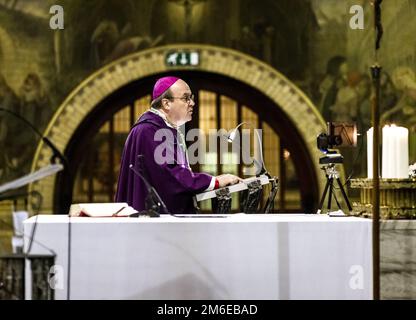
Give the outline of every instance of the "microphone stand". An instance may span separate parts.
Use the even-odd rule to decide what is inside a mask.
[[[36,171],[12,181],[4,184],[0,186],[0,201],[7,200],[13,200],[23,195],[23,193],[19,193],[9,194],[9,190],[17,189],[39,180],[56,173],[68,167],[68,163],[66,158],[62,154],[48,138],[42,135],[36,127],[26,119],[17,113],[7,109],[0,107],[0,111],[3,111],[11,115],[21,121],[26,125],[48,145],[52,150],[53,154],[50,160],[51,164]],[[61,164],[57,163],[57,159],[61,159]],[[24,193],[27,195],[31,195],[31,193]]]
[[[260,172],[256,173],[256,177],[258,177],[262,175],[266,175],[269,179],[271,176],[265,168],[262,150],[262,142],[258,132],[255,130],[256,135],[260,148],[261,164],[257,159],[253,158],[256,167],[260,167]],[[247,122],[243,122],[239,124],[230,132],[230,133],[227,137],[228,142],[233,143],[234,140],[238,129],[241,126],[245,124],[249,125],[254,129],[255,129],[251,123]]]
[[[9,190],[17,189],[39,180],[56,173],[68,167],[68,163],[66,158],[62,154],[47,137],[43,136],[35,126],[26,119],[17,113],[7,109],[0,107],[0,111],[3,111],[11,115],[21,121],[26,125],[48,145],[52,150],[53,154],[50,160],[51,164],[36,171],[12,181],[4,184],[0,186],[0,201],[7,200],[13,200],[23,195],[22,193],[9,194]],[[60,159],[61,163],[57,163],[57,159]],[[32,193],[25,193],[26,195],[30,195]]]
[[[49,139],[45,136],[31,123],[26,119],[17,113],[7,109],[0,107],[0,111],[2,111],[10,114],[18,119],[24,123],[29,127],[33,130],[32,131],[36,133],[42,140],[53,152],[53,154],[49,161],[53,164],[57,163],[57,159],[60,159],[62,164],[64,165],[64,169],[69,167],[68,166],[68,162],[66,158],[56,147]]]
[[[254,130],[256,134],[260,150],[261,164],[257,159],[253,158],[256,167],[260,167],[259,171],[256,175],[257,178],[263,175],[267,176],[271,184],[271,188],[269,196],[263,209],[264,213],[268,213],[273,210],[274,204],[274,200],[276,196],[278,189],[278,178],[274,176],[272,177],[265,167],[262,148],[262,141],[258,132]],[[230,133],[227,137],[228,142],[232,143],[234,141],[238,128],[244,124],[248,124],[255,129],[251,123],[247,122],[242,122],[235,127]]]
[[[45,136],[30,122],[19,114],[7,109],[0,107],[0,111],[3,111],[13,116],[24,123],[26,125],[51,149],[53,153],[50,159],[50,165],[26,176],[6,184],[8,186],[3,186],[5,190],[14,189],[21,187],[62,170],[69,170],[69,166],[67,158],[63,155],[49,139]],[[70,283],[71,275],[70,277],[71,255],[71,224],[69,219],[68,226],[68,257],[67,262],[68,266],[67,275],[67,297],[69,300],[70,292]],[[29,252],[35,235],[36,226],[36,222],[30,239]],[[58,163],[57,159],[62,163]]]
[[[131,163],[129,167],[138,177],[140,177],[145,184],[147,189],[148,193],[145,204],[146,210],[130,215],[133,217],[137,217],[142,215],[146,215],[152,217],[160,217],[160,209],[162,208],[165,213],[170,214],[165,204],[155,189],[139,171],[139,170],[132,165]],[[139,155],[138,158],[140,159],[144,155]]]

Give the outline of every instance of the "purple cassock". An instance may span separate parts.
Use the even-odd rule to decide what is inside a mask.
[[[132,164],[142,169],[142,173],[158,193],[165,204],[170,213],[175,214],[197,213],[194,205],[193,196],[198,193],[202,192],[210,186],[212,176],[204,173],[194,173],[190,170],[185,153],[178,143],[177,136],[178,133],[176,129],[168,127],[162,118],[153,112],[147,111],[140,118],[131,131],[126,141],[123,152],[115,202],[126,202],[136,210],[140,211],[145,209],[145,200],[148,193],[146,186],[140,177],[139,177],[128,167]],[[160,164],[160,160],[155,159],[155,152],[164,148],[158,147],[162,143],[166,146],[166,138],[161,141],[155,141],[155,133],[161,129],[170,130],[174,138],[172,143],[165,150],[174,157]],[[139,160],[138,155],[144,155]]]

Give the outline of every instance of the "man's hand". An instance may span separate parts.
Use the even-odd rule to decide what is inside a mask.
[[[219,186],[220,188],[224,187],[228,185],[232,185],[243,181],[242,179],[237,176],[230,174],[222,174],[224,175],[216,176],[216,178],[219,182]]]

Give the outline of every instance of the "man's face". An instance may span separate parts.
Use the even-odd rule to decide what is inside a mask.
[[[170,87],[171,95],[173,99],[167,103],[169,107],[167,111],[169,118],[175,125],[180,126],[192,119],[193,108],[195,105],[194,101],[190,99],[192,93],[187,83],[182,80],[178,80]]]

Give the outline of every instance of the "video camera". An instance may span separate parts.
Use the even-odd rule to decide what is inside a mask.
[[[326,154],[329,153],[329,149],[336,147],[355,147],[357,144],[357,129],[356,124],[347,123],[339,122],[327,122],[327,133],[320,133],[317,138],[317,146],[320,151]]]

